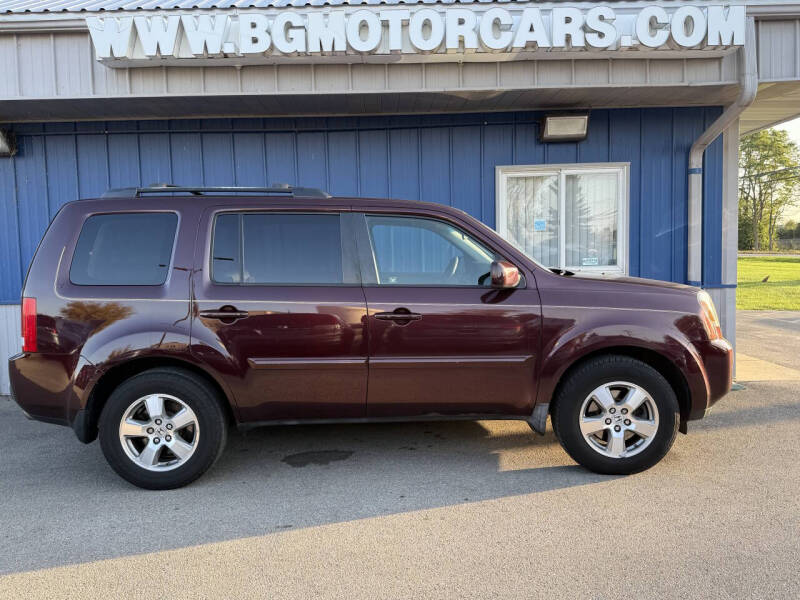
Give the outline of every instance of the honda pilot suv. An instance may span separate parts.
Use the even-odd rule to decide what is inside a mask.
[[[642,279],[576,274],[543,267],[477,220],[454,208],[421,202],[332,197],[318,190],[286,187],[256,189],[155,187],[113,191],[102,198],[67,203],[53,219],[30,265],[22,297],[22,352],[9,360],[14,399],[30,418],[70,426],[84,444],[99,438],[106,459],[119,475],[142,488],[165,489],[186,485],[210,468],[223,451],[229,426],[449,419],[518,419],[543,434],[549,416],[558,440],[573,459],[596,473],[631,474],[658,463],[690,420],[701,418],[731,387],[732,347],[723,337],[713,303],[705,292],[688,286]]]

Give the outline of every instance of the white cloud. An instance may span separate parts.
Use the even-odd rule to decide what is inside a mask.
[[[796,118],[775,127],[777,129],[784,130],[788,132],[791,139],[800,146],[800,118]]]

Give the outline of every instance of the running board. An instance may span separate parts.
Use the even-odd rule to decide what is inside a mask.
[[[297,425],[346,424],[404,423],[413,422],[500,420],[514,420],[527,422],[533,430],[543,434],[545,428],[548,410],[546,405],[537,405],[532,416],[515,415],[482,414],[476,413],[451,415],[435,414],[393,417],[362,417],[328,418],[282,419],[237,423],[237,429],[244,431],[256,428],[270,426]],[[543,417],[539,415],[541,406],[544,406]],[[537,427],[541,422],[541,432]]]

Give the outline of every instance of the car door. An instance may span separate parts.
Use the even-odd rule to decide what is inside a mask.
[[[506,259],[473,233],[468,233],[462,224],[439,217],[382,212],[362,215],[358,241],[368,310],[369,366],[367,413],[371,418],[447,414],[523,415],[532,413],[536,390],[535,364],[540,334],[540,302],[532,277],[525,278],[515,290],[492,289],[489,274],[491,261]]]
[[[366,307],[355,258],[353,235],[349,230],[352,215],[342,211],[283,210],[233,210],[229,207],[217,207],[207,211],[200,230],[206,241],[196,262],[192,332],[192,352],[222,378],[234,395],[241,422],[349,417],[356,418],[365,416],[367,373],[367,347],[364,326]]]

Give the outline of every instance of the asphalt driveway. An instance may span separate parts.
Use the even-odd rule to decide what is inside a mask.
[[[737,353],[755,357],[789,368],[800,369],[800,311],[737,311],[737,318],[738,333],[737,338]]]
[[[82,446],[67,429],[26,421],[14,404],[0,399],[0,598],[126,597],[148,599],[186,597],[299,598],[619,598],[623,597],[696,598],[800,598],[800,554],[800,382],[784,378],[800,371],[800,329],[759,320],[800,318],[800,315],[744,315],[738,343],[743,351],[784,369],[778,379],[745,382],[746,388],[725,398],[705,421],[690,424],[690,435],[679,436],[671,453],[652,470],[632,477],[595,476],[572,464],[551,433],[538,438],[522,423],[502,422],[282,427],[232,435],[226,454],[212,471],[188,488],[167,492],[144,492],[119,479],[104,462],[98,445]]]

